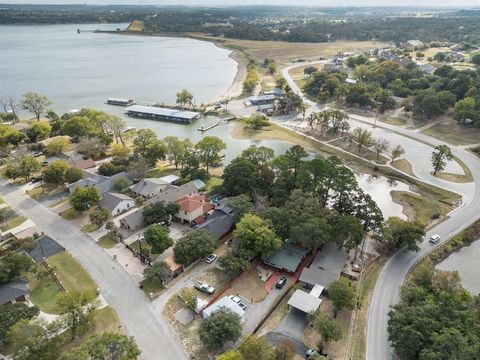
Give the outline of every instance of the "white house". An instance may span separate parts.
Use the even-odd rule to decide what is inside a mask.
[[[229,309],[235,313],[239,315],[242,323],[246,320],[245,310],[240,307],[238,303],[234,302],[229,296],[225,296],[202,311],[202,317],[207,318],[210,316],[216,311],[220,310],[221,308],[225,308]]]
[[[111,213],[113,217],[114,217],[122,213],[127,211],[135,206],[135,201],[128,196],[118,193],[105,193],[99,203],[100,207],[108,209]]]

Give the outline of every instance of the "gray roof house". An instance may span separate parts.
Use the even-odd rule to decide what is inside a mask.
[[[28,300],[28,280],[25,278],[21,278],[6,284],[0,285],[0,306],[17,302],[23,302]]]
[[[65,248],[49,236],[45,235],[37,241],[35,248],[29,252],[30,257],[36,262],[41,262],[43,259],[43,257],[47,258],[61,252],[65,251]]]
[[[299,282],[308,288],[312,288],[316,285],[320,285],[327,289],[330,285],[339,278],[344,268],[348,255],[346,249],[339,249],[335,243],[327,243],[315,257],[312,263],[308,268],[304,268],[299,278]]]
[[[120,193],[108,192],[102,195],[103,196],[99,204],[100,207],[108,209],[112,215],[112,216],[116,216],[134,207],[136,202],[130,197]]]
[[[180,178],[174,175],[173,175],[169,175],[164,177],[158,178],[146,178],[140,181],[136,184],[131,187],[132,193],[136,196],[142,196],[147,199],[159,194],[165,190],[167,186],[171,184],[175,181]]]
[[[91,187],[93,186],[97,188],[100,194],[104,194],[113,190],[115,186],[115,183],[118,179],[123,178],[129,180],[129,176],[126,172],[122,172],[109,177],[102,176],[90,177],[84,178],[74,183],[67,185],[69,192],[72,193],[76,188],[83,187]]]
[[[421,64],[420,66],[419,64],[419,69],[423,72],[429,74],[433,74],[437,68],[437,67],[431,64]]]
[[[178,186],[167,184],[163,191],[149,199],[145,203],[145,207],[160,202],[174,202],[184,196],[190,196],[198,193],[199,189],[203,188],[205,185],[201,180],[194,180],[180,186]],[[143,209],[138,209],[123,217],[120,221],[120,227],[125,230],[129,231],[133,231],[143,226]]]
[[[143,217],[143,209],[138,209],[123,217],[120,221],[120,228],[130,232],[142,227],[143,225],[144,218]]]

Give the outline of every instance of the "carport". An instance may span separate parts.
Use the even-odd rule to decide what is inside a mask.
[[[307,314],[316,311],[322,302],[320,298],[306,292],[298,289],[288,301],[288,305],[297,309]]]

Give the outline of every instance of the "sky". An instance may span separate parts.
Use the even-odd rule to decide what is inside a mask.
[[[148,5],[210,5],[214,6],[221,5],[286,5],[309,6],[326,6],[330,7],[353,6],[401,6],[424,7],[480,7],[480,0],[394,0],[364,0],[360,1],[356,0],[338,0],[334,1],[330,0],[139,0],[89,0],[85,1],[79,0],[0,0],[0,3],[9,4],[27,3],[32,4],[77,4],[81,3],[96,4]]]

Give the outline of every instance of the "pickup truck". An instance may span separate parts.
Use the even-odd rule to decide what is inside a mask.
[[[207,283],[197,282],[194,284],[195,289],[208,294],[212,294],[215,292],[215,288]]]

